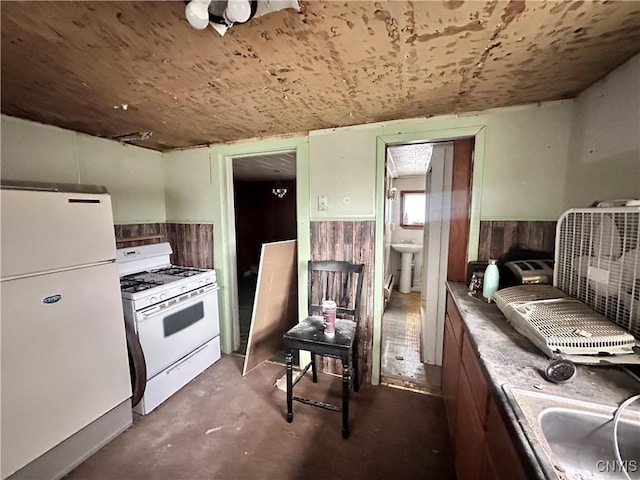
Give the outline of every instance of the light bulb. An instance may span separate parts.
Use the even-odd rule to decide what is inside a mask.
[[[225,19],[230,23],[243,23],[250,19],[251,12],[251,8],[249,0],[228,0],[226,8],[224,14]]]
[[[210,0],[192,0],[187,5],[185,11],[186,18],[192,27],[198,29],[205,29],[209,23],[209,14],[208,9]]]

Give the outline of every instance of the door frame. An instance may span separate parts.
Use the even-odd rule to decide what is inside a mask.
[[[380,384],[381,364],[381,333],[384,296],[383,287],[384,235],[384,202],[385,196],[384,187],[386,164],[386,150],[387,146],[417,143],[427,143],[451,141],[461,138],[474,137],[475,145],[473,164],[469,240],[467,251],[467,262],[477,258],[479,241],[480,217],[486,141],[486,126],[481,125],[467,127],[431,130],[412,133],[378,136],[376,150],[376,219],[375,233],[374,272],[374,293],[373,324],[372,359],[372,384],[376,385]]]
[[[296,152],[296,205],[298,278],[306,278],[307,261],[310,257],[309,186],[309,170],[308,137],[299,137],[271,139],[229,145],[210,147],[209,155],[211,182],[214,188],[212,203],[214,226],[214,262],[219,288],[220,327],[222,351],[228,354],[239,348],[240,342],[239,323],[235,213],[233,182],[233,158],[289,152]],[[306,315],[307,282],[298,282],[298,312]]]
[[[424,270],[420,301],[421,333],[421,362],[431,365],[440,365],[442,353],[444,328],[444,304],[446,300],[445,286],[439,282],[448,279],[447,275],[450,245],[450,229],[452,206],[452,189],[454,158],[454,142],[439,143],[445,147],[442,156],[442,161],[431,161],[431,172],[425,180],[425,191],[428,184],[433,188],[429,188],[429,209],[425,208],[425,221],[422,266]],[[430,279],[435,279],[438,284],[438,288],[427,288]],[[436,332],[435,336],[426,335],[435,328]]]

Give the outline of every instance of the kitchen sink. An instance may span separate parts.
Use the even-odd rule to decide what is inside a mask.
[[[520,422],[547,478],[573,479],[627,479],[614,453],[613,417],[617,407],[569,399],[558,396],[507,387],[505,391],[519,418],[523,417],[527,420]],[[627,469],[630,479],[640,479],[640,412],[628,408],[621,416],[618,426],[617,439],[623,466]]]
[[[573,475],[577,478],[585,478],[584,472],[595,472],[603,478],[625,478],[616,461],[613,439],[614,430],[612,416],[561,408],[545,408],[538,418],[542,432],[553,454],[561,466],[569,476]],[[617,436],[621,459],[628,462],[626,467],[634,473],[633,478],[637,478],[640,473],[640,423],[625,420],[619,421]]]

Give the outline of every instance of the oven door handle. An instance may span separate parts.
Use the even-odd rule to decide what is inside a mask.
[[[213,287],[198,295],[182,301],[178,301],[173,305],[163,308],[158,305],[151,306],[138,312],[137,313],[137,322],[147,320],[158,315],[173,311],[179,308],[194,304],[198,301],[203,301],[218,290],[217,286],[213,286]]]

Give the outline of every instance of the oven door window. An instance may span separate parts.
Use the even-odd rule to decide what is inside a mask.
[[[177,312],[163,318],[164,336],[166,338],[185,329],[204,318],[204,309],[203,302],[199,302]]]

